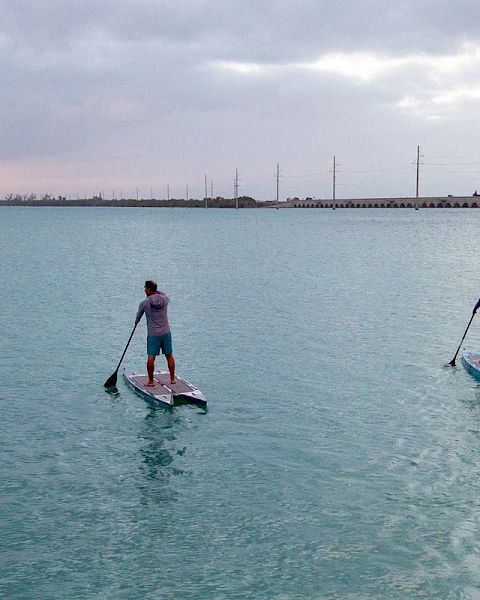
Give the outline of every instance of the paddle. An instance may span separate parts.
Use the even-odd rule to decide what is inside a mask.
[[[108,378],[104,384],[104,388],[112,388],[116,386],[117,380],[117,376],[120,365],[124,357],[131,340],[135,331],[136,327],[138,323],[136,323],[132,331],[120,360],[114,373]]]
[[[455,361],[461,346],[470,326],[477,310],[480,306],[480,299],[479,299],[473,310],[472,315],[467,326],[460,343],[454,356],[450,362],[448,364],[451,366],[455,366]]]

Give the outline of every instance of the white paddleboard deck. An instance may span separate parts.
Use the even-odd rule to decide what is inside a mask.
[[[148,382],[148,376],[144,373],[131,372],[124,370],[123,375],[126,384],[134,390],[139,395],[148,401],[165,406],[173,407],[175,398],[183,398],[191,402],[200,406],[206,406],[207,401],[202,392],[183,378],[176,376],[176,383],[171,385],[169,372],[163,371],[155,371],[153,377],[156,386],[152,387],[144,385]]]

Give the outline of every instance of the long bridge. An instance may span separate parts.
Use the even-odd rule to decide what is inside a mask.
[[[301,199],[295,198],[282,202],[270,204],[271,207],[280,208],[480,208],[480,196],[474,195],[472,196],[423,197],[416,198],[408,197],[391,198],[353,199],[311,199],[313,198]]]

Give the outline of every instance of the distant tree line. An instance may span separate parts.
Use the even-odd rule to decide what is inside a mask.
[[[110,200],[104,199],[100,196],[94,196],[90,198],[70,200],[63,196],[52,197],[48,193],[39,199],[34,193],[29,195],[13,194],[8,194],[3,199],[2,204],[10,206],[66,206],[89,207],[95,206],[112,207],[196,207],[201,208],[205,207],[205,199],[200,200],[196,199],[177,199],[173,198],[169,200],[141,199],[139,200],[134,199]],[[235,208],[236,204],[235,199],[219,197],[207,199],[208,207],[213,208]],[[242,196],[238,198],[238,208],[252,208],[261,206],[265,203],[258,203],[254,198],[246,196]]]

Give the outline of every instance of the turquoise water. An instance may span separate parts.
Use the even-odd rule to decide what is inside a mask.
[[[1,208],[0,217],[2,336],[1,340],[0,595],[7,598],[317,599],[416,598],[480,598],[480,393],[476,383],[462,368],[444,368],[458,346],[480,291],[477,274],[480,210],[268,210]],[[153,276],[171,297],[170,314],[178,372],[201,388],[209,399],[208,411],[183,405],[170,412],[151,407],[119,383],[119,397],[107,395],[101,385],[114,370],[131,331],[144,280]],[[142,321],[123,364],[136,370],[144,367],[145,325]],[[471,327],[466,345],[480,347],[480,317]]]

